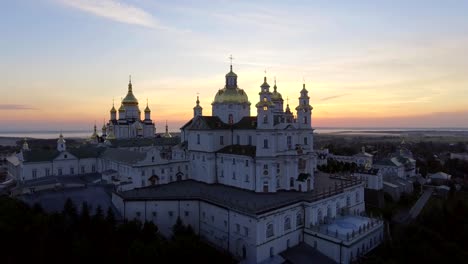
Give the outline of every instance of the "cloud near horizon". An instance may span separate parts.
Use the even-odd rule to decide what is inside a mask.
[[[117,0],[56,0],[63,4],[92,14],[101,17],[123,23],[137,25],[153,29],[162,27],[151,14],[147,12],[142,9],[122,2]]]
[[[36,110],[38,109],[31,106],[27,105],[15,104],[0,104],[0,110]]]

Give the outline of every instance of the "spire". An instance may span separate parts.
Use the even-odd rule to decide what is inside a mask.
[[[274,78],[274,92],[278,91],[277,90],[276,79],[276,75]]]
[[[173,136],[169,133],[168,128],[168,124],[166,119],[165,134],[162,136],[165,138],[170,138]]]
[[[144,112],[146,112],[146,113],[151,111],[149,107],[148,98],[147,99],[147,104],[145,109]]]
[[[232,67],[232,60],[235,58],[232,57],[232,53],[229,58],[230,60],[230,72],[234,71],[233,70]]]
[[[199,96],[197,95],[196,105],[199,106],[200,101],[199,100]]]
[[[132,88],[131,75],[129,75],[129,78],[128,91],[130,94],[132,92]]]

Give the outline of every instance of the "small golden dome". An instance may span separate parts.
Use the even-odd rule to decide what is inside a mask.
[[[113,105],[110,111],[112,113],[116,113],[116,109],[115,109],[114,105]]]

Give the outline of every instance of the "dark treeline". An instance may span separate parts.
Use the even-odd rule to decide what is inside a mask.
[[[228,255],[218,251],[201,241],[190,226],[184,226],[179,218],[173,229],[173,236],[169,239],[165,239],[159,232],[157,226],[150,222],[141,223],[137,221],[130,221],[118,224],[111,208],[104,212],[99,206],[91,216],[88,204],[83,204],[79,214],[75,205],[68,199],[63,209],[61,213],[46,214],[39,205],[31,207],[17,200],[5,197],[0,197],[0,255],[2,263],[103,263],[186,263],[234,263],[233,259]]]
[[[321,165],[317,166],[317,169],[324,172],[329,173],[352,172],[351,173],[358,171],[358,165],[355,163],[350,163],[339,161],[337,161],[333,159],[328,159],[326,165]]]
[[[416,221],[408,225],[400,225],[392,227],[392,241],[387,241],[362,261],[362,263],[381,263],[385,264],[402,263],[468,263],[468,220],[468,195],[465,193],[460,193],[452,196],[447,200],[432,198]]]

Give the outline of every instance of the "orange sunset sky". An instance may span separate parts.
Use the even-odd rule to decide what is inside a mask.
[[[29,130],[89,130],[96,122],[99,127],[108,118],[114,97],[117,107],[127,91],[128,75],[132,75],[133,90],[143,110],[148,100],[158,132],[162,131],[167,119],[171,131],[176,131],[191,118],[198,92],[205,115],[211,115],[211,103],[217,90],[223,87],[225,74],[229,71],[229,55],[234,55],[233,67],[238,76],[239,86],[247,92],[251,104],[251,114],[255,116],[259,90],[265,73],[271,86],[276,76],[279,93],[295,108],[303,80],[311,97],[314,127],[468,127],[468,18],[463,10],[468,10],[468,4],[457,1],[395,1],[376,4],[372,1],[345,2],[311,1],[200,1],[195,4],[190,1],[45,0],[31,1],[22,0],[5,2],[0,12],[0,59],[0,90],[0,131]]]

